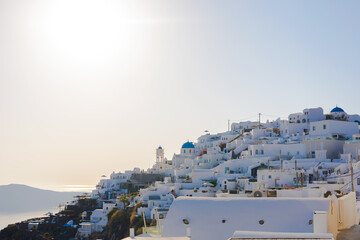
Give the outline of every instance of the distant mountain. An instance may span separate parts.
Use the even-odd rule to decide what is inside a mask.
[[[48,190],[44,190],[23,185],[17,184],[10,184],[8,185],[0,185],[0,214],[11,214],[28,212],[39,211],[47,209],[54,209],[61,203],[66,203],[72,201],[74,196],[81,194],[77,192],[59,192]]]

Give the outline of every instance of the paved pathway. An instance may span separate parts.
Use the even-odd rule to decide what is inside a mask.
[[[360,224],[349,229],[340,231],[340,232],[337,237],[336,240],[360,240]]]

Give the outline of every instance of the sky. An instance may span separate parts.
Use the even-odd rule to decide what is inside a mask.
[[[0,184],[18,183],[45,188],[63,185],[95,185],[102,175],[137,167],[146,168],[155,162],[155,150],[160,144],[165,150],[165,157],[171,158],[187,140],[194,141],[208,129],[211,133],[226,131],[228,122],[255,120],[258,113],[263,113],[263,119],[287,118],[288,114],[301,111],[308,107],[321,107],[328,113],[336,104],[350,114],[359,113],[360,65],[360,1],[319,1],[197,0],[107,0],[103,1],[85,0],[0,0]]]

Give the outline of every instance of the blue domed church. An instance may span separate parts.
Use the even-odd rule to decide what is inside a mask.
[[[196,157],[195,150],[195,146],[192,142],[186,141],[182,146],[180,150],[180,154],[174,154],[173,159],[173,164],[175,168],[180,168],[180,167],[185,169],[193,167],[194,161],[195,155]]]
[[[182,145],[181,150],[181,154],[188,154],[193,155],[195,152],[195,147],[193,143],[188,141]]]

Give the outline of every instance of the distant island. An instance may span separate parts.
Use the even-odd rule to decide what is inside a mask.
[[[0,186],[1,205],[0,212],[0,239],[8,240],[13,239],[70,239],[74,237],[77,231],[76,227],[73,223],[77,224],[82,217],[81,214],[85,211],[93,212],[96,207],[96,199],[89,197],[86,193],[72,192],[60,192],[35,188],[24,185],[14,184],[4,186]],[[61,208],[58,209],[59,204],[61,204]],[[32,223],[36,227],[31,227]]]
[[[82,193],[77,192],[58,192],[49,190],[45,190],[32,187],[26,185],[16,184],[11,184],[7,185],[0,185],[0,214],[10,214],[21,213],[26,212],[39,211],[44,209],[55,208],[61,203],[65,203],[73,200],[73,197]]]
[[[7,185],[0,185],[0,230],[15,221],[21,221],[26,220],[32,214],[43,211],[42,215],[49,211],[55,211],[59,204],[65,204],[75,199],[73,197],[79,195],[83,193],[77,192],[60,192],[40,189],[20,184],[11,184]]]

